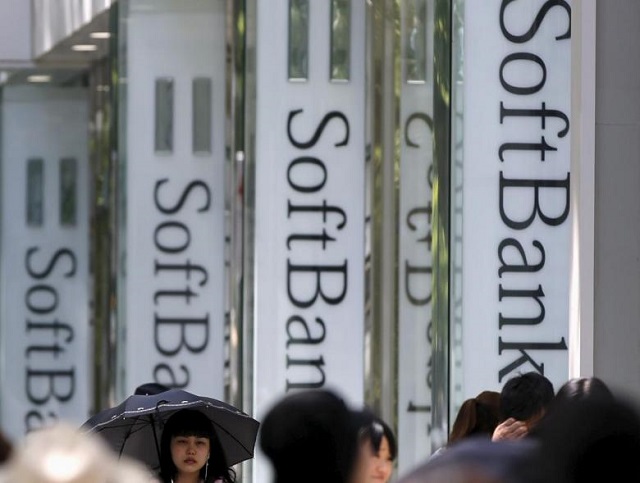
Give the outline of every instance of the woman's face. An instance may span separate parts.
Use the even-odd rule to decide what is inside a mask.
[[[372,451],[369,462],[368,482],[373,483],[387,483],[391,476],[393,469],[393,461],[390,450],[389,442],[385,435],[381,440],[380,447],[378,453],[376,454]]]
[[[210,451],[210,442],[207,437],[191,436],[172,436],[170,446],[172,459],[179,473],[187,474],[197,472],[206,464]]]

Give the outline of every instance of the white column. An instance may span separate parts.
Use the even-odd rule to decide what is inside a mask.
[[[346,16],[331,11],[332,2],[308,1],[308,30],[304,22],[304,6],[289,13],[289,5],[303,2],[276,1],[257,2],[257,109],[256,134],[255,293],[254,411],[258,420],[282,396],[296,390],[322,387],[336,390],[352,404],[363,402],[364,241],[365,137],[364,107],[365,91],[364,65],[365,39],[364,2],[345,1],[350,10]],[[254,482],[269,482],[267,463],[263,457],[255,459]],[[339,35],[333,39],[334,46],[348,46],[332,58],[332,26]],[[341,36],[348,31],[348,42]]]
[[[88,100],[86,89],[19,86],[4,86],[2,103],[2,228],[0,236],[0,352],[3,361],[0,365],[1,423],[10,438],[18,440],[27,432],[59,420],[82,423],[89,417],[91,387],[90,380],[93,363],[89,351],[91,345],[88,246],[89,241]]]
[[[471,397],[486,389],[500,389],[505,381],[519,372],[537,371],[550,378],[556,388],[568,378],[569,321],[572,247],[572,219],[569,199],[573,181],[571,169],[571,21],[570,2],[529,5],[522,2],[500,2],[490,5],[466,1],[464,31],[464,161],[463,200],[463,304],[462,347],[465,397]]]
[[[177,2],[149,0],[133,0],[128,3],[126,39],[126,104],[124,112],[126,150],[123,159],[125,172],[124,223],[125,233],[123,267],[124,289],[119,298],[124,317],[124,328],[120,336],[126,350],[121,360],[124,370],[119,386],[123,398],[140,384],[153,381],[218,398],[223,398],[225,292],[224,283],[225,31],[225,2],[193,0]]]

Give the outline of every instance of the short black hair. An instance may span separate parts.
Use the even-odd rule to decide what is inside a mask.
[[[357,460],[358,432],[363,425],[360,419],[360,413],[353,411],[339,395],[331,390],[323,389],[308,389],[286,395],[275,403],[263,419],[259,436],[260,446],[272,465],[275,473],[273,481],[277,483],[322,483],[326,482],[345,483],[350,479]]]
[[[150,383],[145,383],[138,386],[135,390],[134,395],[153,395],[161,393],[171,389],[167,386],[156,382],[148,382]]]
[[[550,380],[543,375],[534,371],[520,374],[508,380],[504,385],[501,392],[500,403],[501,418],[504,420],[511,418],[522,421],[526,421],[537,415],[539,415],[545,411],[554,398],[554,390],[553,385]]]

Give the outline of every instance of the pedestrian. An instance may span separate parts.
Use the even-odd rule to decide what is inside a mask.
[[[397,456],[397,444],[395,434],[389,425],[379,417],[372,415],[371,420],[360,430],[360,441],[365,447],[368,462],[365,483],[387,483],[390,479],[393,472],[395,460]]]
[[[227,465],[223,450],[217,438],[211,422],[207,416],[197,410],[184,409],[177,412],[168,419],[162,432],[160,460],[160,482],[165,483],[234,483],[236,477],[235,472]]]
[[[144,383],[135,388],[134,395],[153,395],[168,391],[171,388],[165,385],[155,382],[147,382],[149,383]]]
[[[530,455],[535,447],[534,442],[528,439],[518,440],[503,440],[494,442],[484,435],[470,435],[450,446],[437,457],[430,457],[426,461],[402,476],[398,483],[520,483],[520,480],[516,478],[524,464],[528,463]]]
[[[635,482],[640,481],[640,465],[637,458],[640,453],[640,418],[636,405],[619,397],[606,398],[594,397],[568,399],[549,410],[535,429],[535,439],[538,443],[536,451],[532,452],[530,461],[521,466],[521,481],[527,483],[580,483],[588,481],[620,481]]]
[[[127,457],[119,458],[104,442],[98,435],[84,432],[66,422],[58,422],[49,426],[31,431],[14,449],[10,458],[3,466],[0,475],[0,483],[148,483],[156,481],[144,465]]]
[[[0,433],[0,465],[4,464],[7,460],[11,457],[13,449],[13,444],[6,436],[1,430]]]
[[[462,439],[472,435],[486,435],[490,437],[500,421],[500,393],[496,391],[488,391],[483,391],[473,398],[467,399],[461,406],[454,421],[448,441],[450,445]]]
[[[589,399],[590,400],[596,399],[606,401],[610,401],[614,399],[613,393],[602,379],[592,376],[590,377],[579,377],[573,378],[564,383],[557,392],[553,402],[561,403],[570,400],[577,401]]]
[[[548,407],[553,400],[555,395],[553,385],[549,379],[537,372],[532,371],[522,374],[518,374],[507,381],[502,388],[500,396],[500,410],[501,422],[496,428],[492,436],[493,441],[508,439],[519,439],[527,435],[530,431],[544,415]]]
[[[453,425],[446,445],[442,446],[435,451],[430,457],[433,458],[440,456],[445,449],[458,442],[471,436],[484,436],[490,439],[500,420],[500,393],[496,391],[484,390],[475,397],[466,399],[460,407]]]
[[[529,424],[533,427],[538,418],[543,414],[554,395],[552,383],[545,377],[537,373],[518,374],[505,383],[500,393],[496,391],[483,391],[474,398],[466,400],[459,410],[447,445],[437,451],[424,463],[403,477],[400,483],[513,483],[518,481],[515,477],[523,463],[527,461],[536,444],[532,439],[522,440]]]
[[[308,389],[289,394],[277,401],[262,420],[259,441],[260,447],[271,463],[274,475],[273,483],[362,483],[367,468],[367,460],[358,439],[359,432],[363,425],[363,413],[352,410],[336,392],[325,389]]]

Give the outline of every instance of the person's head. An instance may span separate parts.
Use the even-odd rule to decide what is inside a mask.
[[[221,445],[215,434],[212,424],[206,415],[196,410],[180,410],[172,415],[167,421],[163,429],[161,443],[160,475],[163,481],[168,482],[175,478],[178,473],[192,473],[197,472],[206,483],[212,482],[218,478],[222,478],[225,482],[234,481],[234,472],[228,468]]]
[[[596,377],[581,377],[571,379],[561,386],[557,392],[554,400],[561,403],[569,400],[573,401],[592,400],[612,401],[614,397],[611,391],[605,383],[600,379]]]
[[[401,477],[397,483],[511,483],[520,482],[518,477],[523,465],[527,463],[529,456],[536,446],[534,440],[525,440],[515,444],[505,441],[493,442],[488,438],[477,436],[466,437],[450,447],[435,458],[430,458]]]
[[[150,382],[139,385],[135,390],[134,393],[136,395],[153,395],[161,393],[171,389],[167,386],[159,383],[154,382]]]
[[[358,432],[361,425],[359,415],[350,409],[341,397],[329,390],[317,389],[292,393],[282,398],[270,409],[262,420],[259,438],[260,446],[272,465],[276,483],[297,483],[301,481],[308,483],[346,483],[351,481],[356,470],[359,455]]]
[[[595,377],[577,377],[569,380],[563,384],[557,392],[551,404],[549,405],[545,414],[545,419],[552,417],[554,412],[562,412],[567,404],[571,407],[576,404],[595,402],[611,403],[615,400],[615,396],[606,384],[602,380]],[[529,434],[538,435],[538,429],[537,427]]]
[[[500,411],[502,420],[509,418],[513,418],[517,420],[526,422],[529,427],[535,425],[544,414],[547,408],[554,398],[554,389],[550,380],[538,372],[528,372],[516,376],[508,380],[504,385],[501,392],[500,401]]]
[[[365,482],[371,482],[384,483],[388,482],[393,471],[393,464],[397,455],[397,443],[394,433],[388,424],[379,417],[374,416],[360,431],[360,443],[365,445],[369,451]]]
[[[483,391],[474,398],[467,399],[461,406],[458,412],[450,434],[448,444],[452,444],[459,440],[472,435],[485,435],[490,438],[500,419],[500,393],[496,391]]]
[[[3,470],[0,474],[0,483],[149,483],[152,476],[143,464],[126,456],[119,458],[98,434],[84,432],[68,422],[58,422],[30,432],[16,445],[9,459],[3,465]]]
[[[640,465],[637,458],[640,453],[640,417],[634,404],[615,398],[607,400],[598,398],[588,399],[580,400],[568,400],[551,411],[542,419],[537,428],[538,449],[531,454],[532,460],[523,465],[522,481],[528,483],[575,483],[598,480],[609,481],[640,481]]]
[[[13,449],[13,445],[11,441],[5,436],[5,434],[0,431],[0,464],[1,464],[8,460],[11,456]]]

